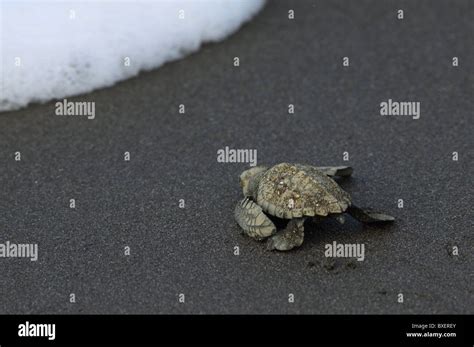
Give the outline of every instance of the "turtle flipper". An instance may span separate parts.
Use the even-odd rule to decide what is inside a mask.
[[[245,198],[237,203],[234,212],[235,219],[239,225],[247,235],[257,240],[261,240],[276,233],[276,228],[272,221],[269,219],[258,205],[248,198]]]
[[[321,171],[328,176],[332,177],[337,176],[342,177],[346,177],[351,176],[351,175],[353,171],[352,167],[346,166],[337,166],[333,167],[317,167],[317,169]]]
[[[299,246],[303,243],[304,237],[304,224],[305,218],[299,218],[290,220],[286,228],[278,232],[267,241],[267,249],[272,250],[287,251]]]
[[[379,212],[374,211],[370,209],[362,209],[356,206],[352,205],[346,211],[354,218],[363,223],[374,223],[394,222],[395,218],[389,215]]]

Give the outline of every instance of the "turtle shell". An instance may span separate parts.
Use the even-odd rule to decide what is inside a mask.
[[[297,218],[305,216],[326,216],[331,213],[343,213],[351,204],[351,199],[349,194],[343,190],[335,181],[313,166],[297,164],[282,163],[272,167],[264,172],[259,181],[255,199],[258,205],[266,212],[271,215],[287,219]]]

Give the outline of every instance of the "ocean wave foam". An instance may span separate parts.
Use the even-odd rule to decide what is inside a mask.
[[[186,0],[84,1],[68,0],[54,1],[32,0],[0,0],[0,111],[16,109],[33,102],[42,102],[88,92],[101,87],[110,86],[117,82],[137,75],[140,71],[156,68],[167,62],[178,59],[199,49],[202,43],[222,40],[235,31],[261,9],[265,0]]]

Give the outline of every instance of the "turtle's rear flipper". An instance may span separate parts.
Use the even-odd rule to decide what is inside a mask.
[[[379,212],[374,211],[370,209],[362,209],[353,205],[348,208],[346,212],[347,212],[354,218],[363,223],[381,223],[392,222],[396,219],[389,215]]]
[[[317,169],[318,169],[328,176],[332,177],[337,176],[342,177],[346,177],[351,176],[351,175],[353,171],[352,167],[346,166],[337,166],[333,167],[317,167]]]
[[[299,246],[303,243],[304,237],[304,224],[305,218],[297,218],[289,221],[286,228],[278,232],[267,241],[267,249],[272,250],[287,251]]]

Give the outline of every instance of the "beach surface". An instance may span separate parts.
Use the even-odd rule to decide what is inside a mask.
[[[54,101],[0,114],[0,242],[38,243],[38,259],[0,258],[0,313],[314,313],[325,314],[474,313],[472,210],[472,122],[474,74],[474,47],[472,43],[474,8],[469,1],[291,1],[271,0],[257,17],[224,42],[204,46],[199,52],[114,86],[67,100],[96,102],[96,119],[79,116],[56,116]],[[258,150],[258,164],[298,162],[322,166],[351,165],[354,169],[353,177],[339,181],[358,205],[376,208],[397,217],[394,225],[366,227],[349,218],[343,226],[332,220],[307,225],[303,247],[287,253],[266,252],[265,245],[242,235],[233,218],[233,208],[242,195],[237,177],[249,164],[217,162],[217,150],[226,148]],[[420,118],[380,115],[380,103],[388,100],[420,102]],[[325,245],[334,243],[365,244],[365,260],[324,257]],[[404,20],[397,19],[397,9],[404,8]],[[295,20],[288,20],[288,9],[295,9]],[[343,68],[342,57],[349,57],[350,66]],[[452,67],[452,57],[459,57],[459,66]],[[288,114],[288,104],[294,104],[295,114]],[[240,57],[240,67],[234,67],[234,57]],[[14,161],[16,151],[21,152],[21,161]],[[185,105],[185,114],[178,113],[180,104]],[[124,152],[130,152],[130,161],[124,161]],[[75,209],[70,208],[70,199],[75,199]],[[182,293],[186,302],[178,302]]]

